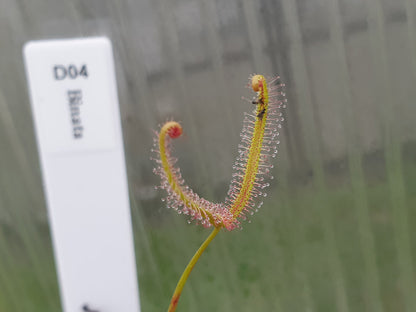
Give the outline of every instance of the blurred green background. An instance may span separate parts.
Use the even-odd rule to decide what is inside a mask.
[[[250,73],[280,74],[287,87],[288,105],[279,154],[274,171],[275,178],[263,207],[241,231],[220,233],[191,274],[177,311],[416,311],[415,258],[416,192],[416,2],[412,0],[129,0],[0,0],[0,312],[60,312],[58,287],[21,50],[27,40],[103,35],[113,40],[131,200],[141,304],[144,312],[165,311],[176,283],[186,264],[209,231],[187,223],[184,218],[165,208],[160,199],[164,195],[153,189],[159,180],[152,172],[153,162],[149,160],[153,134],[160,123],[171,117],[182,122],[186,135],[174,145],[186,182],[202,196],[214,201],[223,201],[230,181],[244,112],[252,109],[240,96],[252,96],[244,87]]]

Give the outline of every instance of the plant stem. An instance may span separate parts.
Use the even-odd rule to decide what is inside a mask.
[[[220,232],[221,227],[215,227],[211,233],[198,249],[188,264],[183,273],[177,284],[176,288],[174,292],[167,312],[173,312],[175,311],[181,294],[184,286],[192,270],[202,254],[216,235]]]

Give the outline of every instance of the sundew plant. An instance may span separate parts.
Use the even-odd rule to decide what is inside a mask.
[[[188,264],[177,284],[168,309],[169,312],[175,311],[184,286],[189,275],[201,255],[213,239],[222,229],[230,231],[241,227],[241,223],[260,208],[263,203],[262,199],[267,196],[265,189],[269,186],[269,182],[273,177],[270,172],[273,167],[271,160],[276,157],[279,133],[283,119],[281,110],[286,104],[284,89],[279,77],[267,78],[261,75],[251,75],[249,85],[256,94],[253,100],[246,100],[251,105],[257,105],[252,113],[245,113],[243,128],[241,132],[241,142],[238,146],[238,155],[233,167],[234,171],[226,199],[223,203],[213,203],[201,197],[186,185],[179,168],[175,167],[177,159],[172,156],[172,140],[181,136],[183,130],[180,124],[174,121],[168,121],[161,128],[155,139],[156,167],[153,171],[161,177],[161,183],[160,188],[167,192],[166,202],[168,207],[174,209],[180,214],[187,215],[189,223],[193,221],[207,228],[213,228],[211,233],[196,252]]]

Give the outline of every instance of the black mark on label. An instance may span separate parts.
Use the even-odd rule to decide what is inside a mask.
[[[67,92],[68,102],[70,110],[70,114],[72,127],[73,137],[76,139],[81,139],[83,136],[83,131],[84,129],[82,124],[81,115],[81,111],[80,107],[82,104],[82,90],[76,89],[78,90],[68,90]]]
[[[72,64],[66,66],[62,65],[56,65],[53,67],[53,71],[54,79],[57,80],[63,80],[67,78],[71,79],[75,79],[79,77],[82,77],[87,78],[88,76],[88,72],[87,67],[85,64],[78,66],[78,67]]]

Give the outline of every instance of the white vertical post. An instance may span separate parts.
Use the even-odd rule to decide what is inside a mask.
[[[63,310],[67,312],[82,312],[84,304],[94,311],[107,312],[139,312],[138,290],[127,181],[113,58],[111,43],[106,37],[28,42],[23,48],[43,178],[58,274]]]

